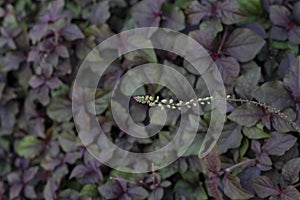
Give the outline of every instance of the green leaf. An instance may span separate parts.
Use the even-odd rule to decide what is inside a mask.
[[[20,141],[16,148],[17,153],[21,156],[28,158],[33,158],[39,154],[43,147],[43,142],[33,136],[26,136]]]
[[[80,194],[83,195],[91,197],[95,197],[99,196],[97,185],[91,184],[86,184],[88,185],[83,185],[85,186],[81,189]]]
[[[9,148],[10,144],[9,140],[5,139],[4,137],[0,137],[0,144],[1,150],[4,150],[9,151]]]
[[[271,40],[270,42],[270,46],[274,49],[286,50],[290,53],[294,55],[296,55],[300,52],[299,51],[298,45],[290,42],[282,41],[277,41]]]
[[[200,30],[206,31],[209,34],[213,36],[211,37],[216,37],[218,33],[222,31],[223,29],[223,28],[222,24],[220,20],[216,18],[211,18],[211,19],[204,21],[200,24]]]
[[[103,113],[108,107],[110,103],[111,97],[111,92],[109,91],[97,89],[96,91],[95,98],[95,104],[96,114],[98,115]],[[93,113],[92,105],[89,102],[88,107],[88,111],[91,113]]]
[[[113,170],[110,172],[110,176],[113,177],[121,177],[126,180],[134,180],[134,177],[132,173],[129,173],[117,170]]]
[[[243,128],[243,132],[245,136],[246,136],[250,139],[261,139],[268,138],[271,136],[268,133],[264,132],[263,128],[258,124],[254,127],[247,128],[249,127],[247,127]]]
[[[246,153],[249,147],[249,140],[245,138],[242,142],[242,144],[239,150],[240,158],[244,157],[244,156]]]
[[[164,20],[162,20],[161,25],[162,27],[171,29],[179,31],[185,28],[185,16],[182,10],[177,7],[173,5],[168,3],[164,3],[162,6],[162,10],[164,14]]]
[[[261,4],[261,1],[259,0],[246,0],[248,1],[242,0],[237,0],[238,4],[239,3],[241,10],[245,13],[249,15],[254,15],[258,16],[263,14],[263,8]]]
[[[190,4],[190,3],[194,1],[195,0],[176,0],[175,3],[176,6],[183,9],[187,8]]]
[[[58,140],[60,145],[64,152],[69,152],[75,150],[76,150],[77,146],[76,145],[76,140],[78,139],[74,133],[69,131],[66,131],[64,132],[60,134],[59,133]]]
[[[64,122],[68,121],[72,118],[72,114],[71,103],[68,99],[60,98],[57,98],[53,99],[47,109],[47,115],[52,119],[55,121],[60,122]]]
[[[205,191],[202,186],[203,185],[200,185],[196,187],[192,186],[191,184],[186,182],[182,180],[181,180],[177,182],[174,188],[175,194],[175,199],[181,199],[185,197],[185,199],[203,200],[204,200],[208,199],[207,195]]]

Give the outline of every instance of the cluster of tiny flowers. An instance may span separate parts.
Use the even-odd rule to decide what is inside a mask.
[[[195,99],[191,99],[191,100],[186,102],[180,101],[176,103],[173,99],[165,99],[159,100],[161,99],[157,96],[156,98],[152,96],[147,95],[145,96],[137,96],[133,97],[135,101],[142,104],[146,104],[150,106],[157,106],[161,108],[163,110],[166,108],[171,109],[175,109],[180,110],[184,107],[189,108],[197,106],[197,103],[200,103],[202,105],[206,104],[210,104],[211,99],[212,100],[219,100],[211,96],[209,97]],[[300,129],[296,123],[292,120],[284,113],[283,113],[279,110],[268,105],[264,103],[254,101],[245,99],[237,99],[228,95],[227,94],[226,99],[226,100],[231,102],[250,103],[263,108],[269,112],[274,114],[287,121],[296,131],[300,132]]]
[[[213,98],[212,96],[203,98],[193,99],[190,100],[186,102],[180,101],[176,102],[172,99],[160,99],[160,97],[159,96],[155,97],[147,95],[145,96],[134,96],[133,99],[137,102],[142,104],[146,104],[152,107],[153,106],[157,106],[161,108],[162,110],[166,108],[170,109],[174,109],[181,110],[183,107],[190,108],[194,106],[195,108],[199,102],[202,105],[208,104],[212,103],[210,102]],[[228,94],[227,98],[231,97]]]

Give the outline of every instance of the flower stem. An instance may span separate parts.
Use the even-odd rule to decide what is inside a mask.
[[[249,159],[244,161],[243,161],[236,164],[232,166],[225,169],[225,172],[231,172],[240,167],[244,167],[251,166],[255,165],[257,161],[256,159]]]

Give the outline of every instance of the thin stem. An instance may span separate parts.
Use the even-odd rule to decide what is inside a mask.
[[[289,116],[288,116],[284,113],[280,111],[280,110],[270,106],[271,105],[267,105],[267,104],[254,101],[251,100],[241,99],[227,98],[228,101],[240,102],[249,103],[256,105],[256,106],[261,107],[268,111],[269,112],[278,116],[282,119],[286,121],[298,132],[300,132],[300,129],[296,123],[292,120],[291,120]]]
[[[259,102],[251,100],[243,99],[239,99],[233,98],[229,95],[225,98],[218,98],[208,97],[196,99],[191,99],[190,101],[186,102],[179,101],[178,103],[174,102],[173,99],[164,99],[160,100],[159,97],[154,98],[153,96],[147,96],[149,95],[145,96],[135,96],[134,98],[138,103],[147,104],[150,106],[153,106],[158,105],[162,110],[166,107],[170,109],[176,109],[181,110],[182,107],[190,108],[197,105],[197,102],[203,105],[206,104],[210,104],[211,99],[212,100],[225,100],[231,102],[250,103],[258,107],[264,108],[267,111],[271,113],[288,122],[296,131],[300,133],[300,129],[296,123],[287,115],[279,110],[271,106],[264,103]]]
[[[251,166],[255,165],[257,161],[256,159],[249,159],[244,161],[243,161],[236,164],[232,166],[225,169],[225,172],[231,172],[240,167],[244,167]]]

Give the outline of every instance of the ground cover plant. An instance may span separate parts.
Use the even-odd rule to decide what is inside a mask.
[[[96,199],[148,199],[152,200],[167,199],[270,199],[295,200],[300,199],[300,183],[299,179],[300,165],[299,151],[300,101],[300,1],[296,0],[124,0],[76,0],[72,1],[0,0],[0,173],[0,200],[13,199]],[[73,122],[70,93],[73,80],[80,65],[89,52],[103,40],[121,31],[148,26],[169,28],[189,35],[204,47],[215,62],[221,74],[228,94],[227,115],[222,135],[214,149],[209,155],[203,158],[198,157],[200,142],[207,130],[210,119],[210,104],[205,101],[201,106],[202,110],[199,131],[193,144],[183,156],[166,168],[145,174],[129,174],[112,169],[94,160],[80,141]],[[194,87],[198,97],[203,99],[210,96],[204,81],[187,62],[178,56],[168,52],[151,49],[127,54],[115,61],[100,81],[96,96],[97,113],[99,122],[109,137],[121,148],[137,152],[147,152],[166,144],[172,139],[176,120],[172,119],[157,136],[144,140],[132,138],[122,132],[115,123],[112,116],[109,97],[114,86],[123,74],[141,64],[152,62],[167,64],[183,74]],[[169,109],[167,104],[178,103],[170,91],[159,85],[147,85],[142,88],[146,95],[169,100],[163,102],[165,110],[172,110],[172,104]],[[137,97],[130,104],[133,120],[138,123],[147,123],[149,106]],[[160,123],[155,119],[152,123]]]

